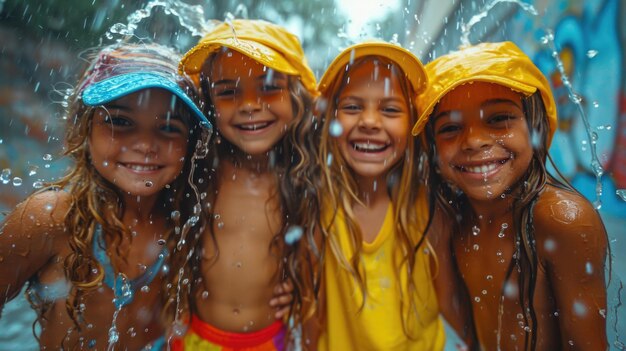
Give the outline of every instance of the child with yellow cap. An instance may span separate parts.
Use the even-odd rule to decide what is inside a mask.
[[[473,315],[473,322],[480,347],[486,350],[510,350],[607,349],[605,332],[606,296],[604,273],[607,250],[607,235],[599,215],[590,203],[567,184],[548,173],[545,164],[551,139],[557,127],[556,106],[547,80],[529,58],[512,42],[469,45],[425,65],[431,83],[418,100],[425,107],[413,131],[416,136],[426,123],[424,137],[429,164],[429,202],[435,209],[429,235],[435,246],[441,265],[437,286],[444,316],[453,320],[458,313],[456,305],[449,302],[455,296],[465,300]]]
[[[327,245],[323,273],[323,289],[321,295],[321,332],[318,350],[441,350],[444,345],[444,335],[430,270],[431,251],[422,234],[426,226],[427,210],[418,204],[425,203],[419,158],[420,146],[418,140],[410,136],[410,129],[417,119],[416,95],[427,86],[427,78],[420,60],[406,49],[382,41],[368,41],[346,48],[334,59],[321,79],[319,89],[326,104],[318,162],[323,165],[323,184],[320,201],[323,205],[322,226]]]
[[[184,56],[180,64],[180,71],[192,77],[201,87],[210,121],[215,125],[216,136],[208,157],[207,167],[211,169],[204,204],[209,220],[201,236],[194,239],[195,254],[190,252],[192,272],[184,270],[171,281],[171,305],[177,308],[169,314],[188,317],[188,332],[172,342],[172,350],[212,349],[281,350],[294,342],[270,302],[275,288],[287,279],[295,285],[289,318],[297,326],[313,310],[315,278],[312,263],[315,259],[313,227],[319,217],[313,176],[317,170],[314,153],[319,137],[315,130],[316,120],[312,115],[312,101],[317,94],[315,77],[308,65],[297,37],[280,26],[265,21],[237,19],[218,25]],[[185,293],[178,294],[181,281],[189,281],[189,303]],[[184,260],[171,268],[177,270],[186,264]]]

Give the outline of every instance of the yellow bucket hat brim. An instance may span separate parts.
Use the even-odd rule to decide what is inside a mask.
[[[477,81],[499,84],[528,96],[539,90],[546,110],[550,131],[547,139],[549,147],[553,135],[557,128],[557,115],[556,106],[548,80],[534,64],[531,59],[512,42],[503,42],[499,43],[484,43],[463,47],[459,50],[440,57],[427,64],[425,68],[431,82],[426,89],[418,98],[418,106],[425,106],[412,130],[412,135],[417,135],[422,131],[435,107],[446,94],[461,85]]]
[[[390,60],[399,66],[412,86],[415,93],[417,94],[424,90],[427,84],[428,80],[426,72],[421,62],[412,52],[397,45],[381,41],[371,40],[353,45],[343,50],[330,64],[320,80],[318,88],[321,94],[325,94],[329,88],[342,72],[346,71],[347,66],[353,63],[356,59],[367,56],[379,56]]]
[[[290,75],[298,76],[307,90],[314,96],[318,95],[315,76],[309,66],[299,41],[296,36],[285,29],[272,23],[260,20],[250,20],[241,19],[220,24],[202,38],[197,45],[188,51],[183,57],[179,65],[180,74],[186,74],[192,78],[196,84],[199,84],[199,75],[206,60],[210,55],[224,48],[232,49],[274,70]]]

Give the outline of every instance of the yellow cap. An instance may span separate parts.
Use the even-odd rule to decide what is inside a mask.
[[[425,67],[431,83],[424,92],[418,98],[418,104],[425,107],[411,133],[415,136],[421,132],[434,108],[443,96],[460,85],[475,81],[489,82],[505,86],[529,96],[539,90],[546,109],[550,130],[547,140],[549,146],[557,125],[557,115],[555,103],[548,80],[534,64],[528,56],[512,42],[502,42],[498,43],[484,43],[463,47],[458,50],[438,58],[429,63]]]
[[[420,93],[426,86],[427,82],[427,75],[421,62],[412,52],[397,45],[381,41],[374,41],[370,40],[357,44],[351,46],[343,50],[330,64],[321,79],[318,88],[321,93],[325,94],[327,90],[340,73],[345,72],[347,66],[351,64],[358,58],[368,56],[378,56],[389,59],[400,67],[411,84],[416,94]]]
[[[237,51],[274,70],[290,75],[299,76],[306,89],[314,96],[318,95],[316,87],[316,79],[308,64],[298,38],[284,28],[275,24],[261,20],[234,19],[228,23],[224,22],[218,25],[201,39],[198,44],[186,53],[179,64],[179,70],[181,74],[188,74],[198,85],[199,79],[199,74],[206,59],[213,53],[224,47]]]

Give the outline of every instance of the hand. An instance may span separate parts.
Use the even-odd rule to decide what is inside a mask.
[[[289,314],[291,306],[293,299],[293,293],[292,295],[294,289],[293,284],[289,281],[278,283],[274,289],[274,295],[270,302],[270,306],[276,308],[275,319],[281,319]]]

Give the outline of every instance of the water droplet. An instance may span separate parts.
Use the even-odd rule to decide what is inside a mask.
[[[43,160],[47,161],[51,161],[52,159],[52,155],[50,154],[46,154],[43,156]]]
[[[181,215],[179,211],[176,210],[171,212],[170,216],[172,220],[179,220]]]
[[[145,186],[149,188],[153,186],[155,184],[152,181],[148,180],[146,181],[145,182]]]
[[[594,108],[598,108],[599,107],[599,103],[597,101],[593,101],[592,104]]]
[[[555,311],[554,314],[554,316],[558,317],[559,316],[559,312],[557,311]]]
[[[163,246],[161,245],[165,245],[166,241],[165,239],[158,239],[157,242],[157,244]]]
[[[218,229],[222,229],[224,226],[224,222],[221,222],[221,221],[217,223],[217,225]]]
[[[42,188],[43,186],[43,182],[39,180],[33,183],[33,188],[38,189]]]
[[[485,295],[487,294],[487,290],[482,290],[482,294]]]
[[[616,194],[623,200],[621,201],[626,201],[626,189],[618,189],[617,191],[616,189]]]
[[[11,170],[12,169],[5,168],[7,169],[3,169],[0,175],[0,180],[1,180],[3,184],[7,184],[10,182]]]
[[[149,286],[146,285],[140,288],[141,292],[148,293],[150,290]]]
[[[479,245],[478,244],[474,244],[473,246],[473,250],[476,251],[480,250],[479,249]]]
[[[239,262],[236,262],[235,266],[238,268],[241,268],[242,266],[243,265],[241,261],[237,261]]]
[[[30,176],[36,175],[37,174],[38,166],[33,166],[35,165],[31,166],[30,166],[28,174]]]
[[[585,270],[587,274],[591,275],[593,272],[593,267],[591,263],[592,262],[587,262],[585,265]]]
[[[203,291],[201,295],[202,299],[207,299],[209,295],[209,292],[207,291]]]
[[[588,58],[594,58],[598,53],[598,51],[596,50],[590,49],[592,50],[588,50],[586,54]]]
[[[343,132],[343,128],[341,124],[338,120],[335,119],[331,121],[329,127],[329,132],[331,136],[336,137],[340,137]]]
[[[19,177],[14,177],[12,182],[13,186],[14,186],[18,187],[22,185],[23,182],[21,178]]]
[[[474,225],[472,228],[472,233],[475,237],[476,236],[480,233],[480,228],[478,228],[478,227]]]
[[[474,298],[475,302],[480,302],[481,298],[480,300],[480,296],[479,298],[478,296]]]
[[[544,243],[544,246],[545,250],[549,252],[553,252],[556,248],[556,243],[551,239],[546,239]]]
[[[298,241],[299,241],[303,234],[303,230],[302,227],[298,226],[292,226],[286,231],[285,236],[285,242],[289,245],[291,245]]]
[[[493,276],[491,275],[487,275],[486,278],[488,280],[493,280]]]
[[[103,167],[108,167],[109,163],[108,161],[103,161],[102,163]]]
[[[586,316],[587,312],[587,306],[584,304],[578,301],[575,301],[573,305],[573,309],[575,314],[582,317],[582,316]]]

